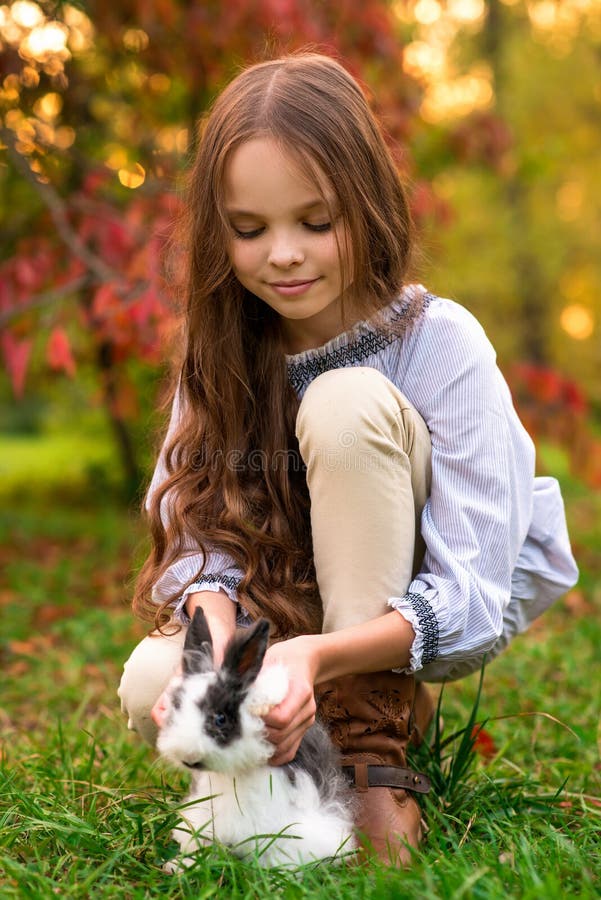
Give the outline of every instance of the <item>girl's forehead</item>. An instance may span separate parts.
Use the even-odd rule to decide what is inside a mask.
[[[225,200],[228,210],[249,211],[248,204],[261,206],[299,208],[330,204],[335,198],[334,191],[317,163],[308,165],[296,154],[289,152],[271,137],[257,137],[242,144],[230,153],[225,166],[224,188]]]

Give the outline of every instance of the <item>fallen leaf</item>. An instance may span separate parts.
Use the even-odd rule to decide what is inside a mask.
[[[564,599],[564,606],[571,614],[573,616],[577,618],[590,615],[593,610],[592,606],[586,599],[583,591],[579,589],[573,589],[567,593]]]
[[[473,747],[474,751],[486,759],[492,759],[497,753],[496,745],[493,738],[488,731],[478,725],[474,725],[471,735],[473,742]]]

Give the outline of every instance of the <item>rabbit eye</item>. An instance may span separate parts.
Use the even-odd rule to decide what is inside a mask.
[[[227,718],[224,713],[216,713],[214,717],[214,723],[216,727],[221,728],[226,724]]]

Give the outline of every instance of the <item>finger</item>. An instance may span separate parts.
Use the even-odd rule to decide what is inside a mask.
[[[292,736],[298,733],[303,734],[312,725],[315,720],[315,712],[310,706],[299,711],[293,719],[287,722],[281,727],[276,727],[266,726],[266,733],[267,739],[278,746],[289,740]]]
[[[273,765],[281,765],[291,761],[295,756],[304,736],[315,720],[313,715],[306,720],[289,734],[278,741],[274,749],[274,753],[268,762]]]
[[[287,731],[292,727],[296,727],[308,718],[315,715],[316,707],[314,696],[312,692],[303,697],[293,696],[289,696],[283,701],[275,707],[263,718],[267,727],[276,731]]]
[[[295,755],[302,740],[314,721],[313,717],[310,717],[303,722],[288,733],[284,735],[279,733],[274,736],[270,740],[273,745],[273,753],[270,762],[278,765],[291,760]]]
[[[292,761],[295,757],[298,751],[301,741],[304,734],[287,740],[283,745],[278,747],[276,751],[269,760],[269,765],[283,765]]]
[[[163,725],[166,717],[167,707],[166,696],[163,692],[154,705],[151,710],[151,717],[156,726],[160,729]]]

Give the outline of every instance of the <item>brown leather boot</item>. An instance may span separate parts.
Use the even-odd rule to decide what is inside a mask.
[[[407,845],[417,848],[422,837],[421,812],[414,793],[427,793],[431,787],[428,778],[407,768],[406,747],[409,742],[419,744],[433,716],[433,703],[424,684],[416,684],[414,677],[388,672],[348,676],[319,685],[316,689],[317,714],[329,730],[335,744],[341,752],[343,770],[356,789],[357,807],[355,822],[359,839],[365,851],[392,865],[403,866],[411,862],[411,853]]]

